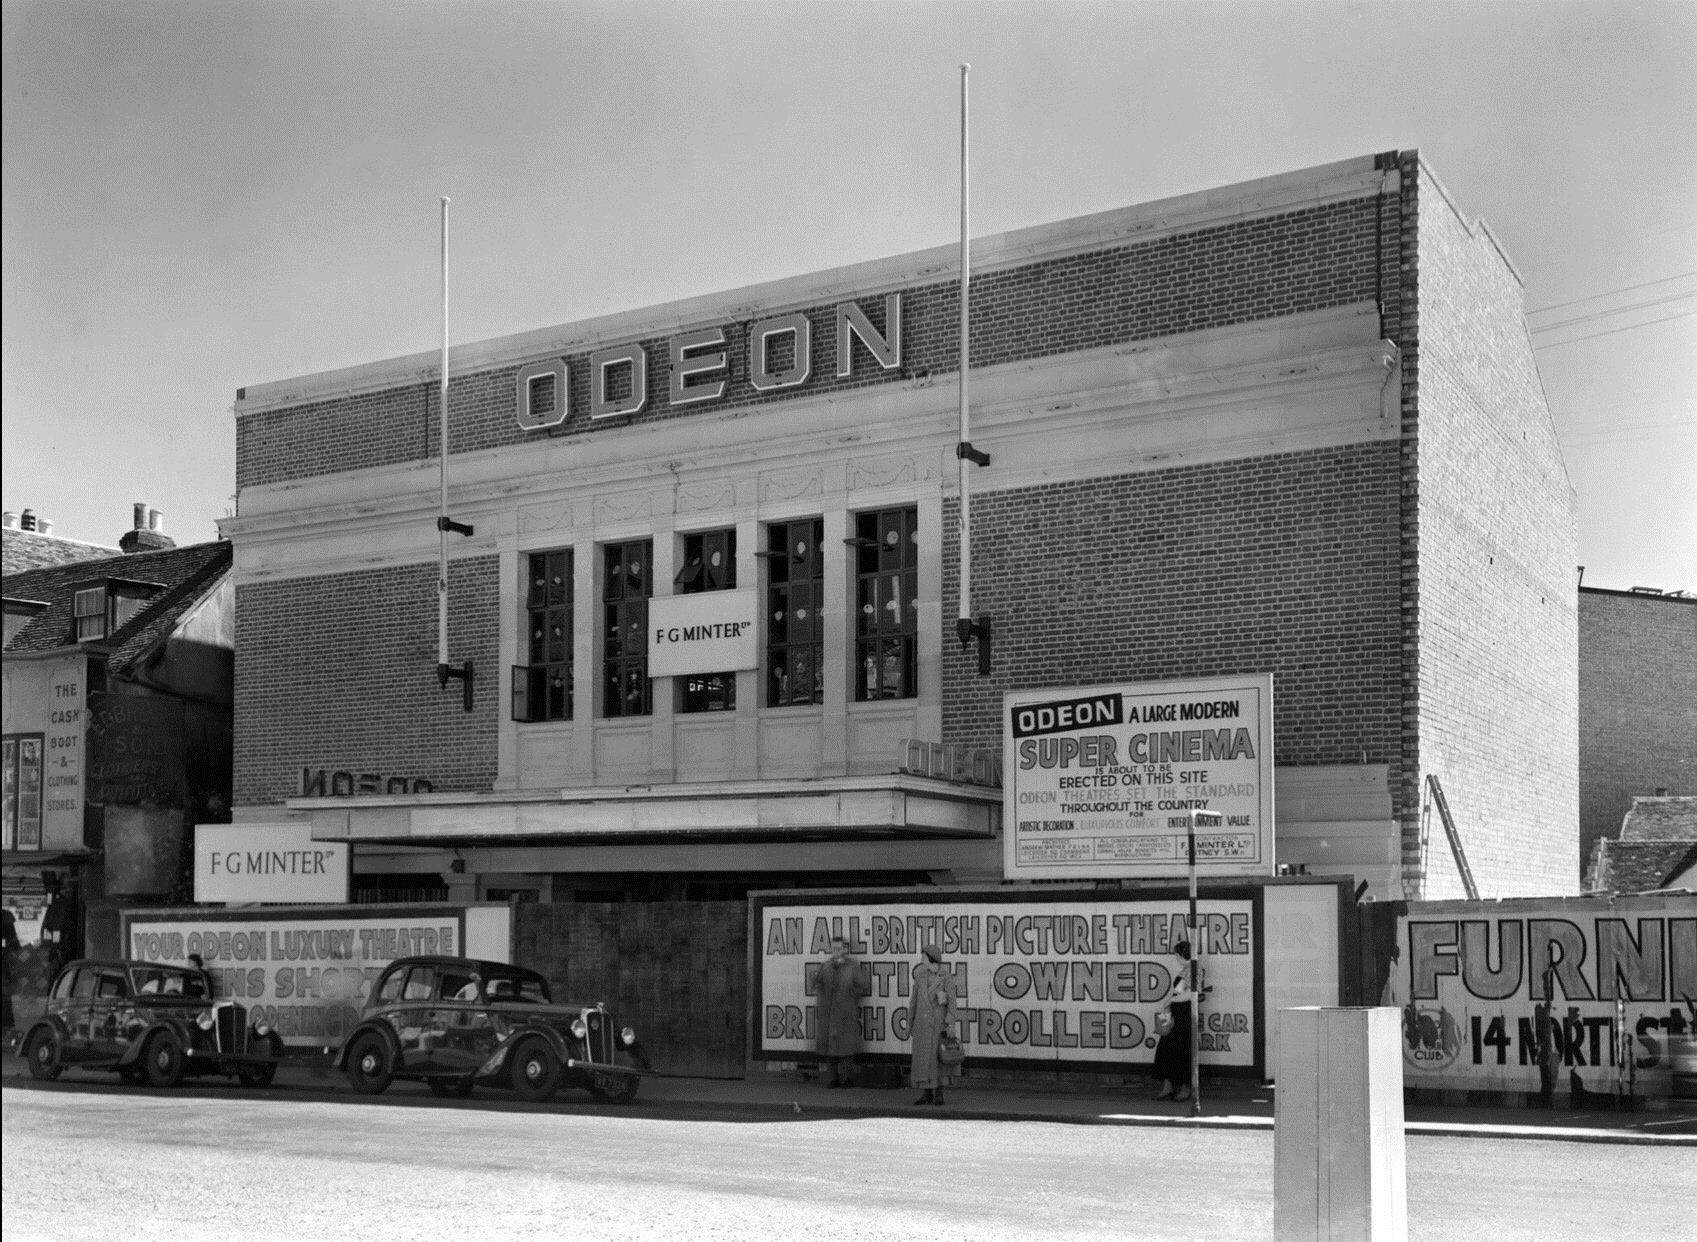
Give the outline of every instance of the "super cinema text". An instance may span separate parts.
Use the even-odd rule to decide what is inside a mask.
[[[1246,955],[1252,952],[1249,915],[1208,912],[1193,931],[1182,913],[1048,914],[835,917],[815,916],[810,932],[802,918],[771,918],[763,947],[767,958],[804,955],[820,959],[803,965],[804,995],[818,995],[817,975],[834,937],[846,939],[852,953],[872,956],[856,963],[869,1003],[859,1006],[862,1039],[870,1046],[911,1037],[911,1008],[906,1002],[912,995],[912,956],[925,944],[937,944],[945,956],[1004,956],[988,966],[991,1003],[974,1006],[973,962],[948,962],[960,1005],[956,1010],[964,1043],[972,1047],[1128,1051],[1153,1047],[1148,1014],[1114,1005],[1158,1006],[1170,996],[1175,975],[1171,965],[1139,954],[1169,955],[1180,940],[1196,941],[1204,955]],[[763,1025],[766,1040],[815,1040],[817,1015],[815,1005],[766,1004]],[[1198,1043],[1203,1051],[1232,1053],[1232,1036],[1251,1034],[1248,1014],[1204,1010]]]

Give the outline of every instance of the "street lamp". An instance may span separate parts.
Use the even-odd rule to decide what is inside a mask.
[[[1197,873],[1196,834],[1198,826],[1219,827],[1224,823],[1222,813],[1193,809],[1189,811],[1188,835],[1188,868],[1189,902],[1188,922],[1191,948],[1189,967],[1191,1000],[1191,1116],[1201,1115],[1199,1062],[1200,1042],[1200,1005],[1199,972],[1200,941],[1197,908]]]

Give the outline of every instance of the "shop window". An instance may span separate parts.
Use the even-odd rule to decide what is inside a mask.
[[[855,515],[855,533],[846,541],[854,550],[856,606],[854,685],[856,701],[909,698],[916,696],[917,576],[917,509],[910,507],[867,512]]]
[[[823,518],[811,517],[767,526],[767,547],[762,554],[767,564],[767,706],[823,703],[823,627],[821,615],[824,587]]]
[[[648,601],[652,593],[652,544],[648,539],[603,545],[603,581],[602,594],[604,633],[603,672],[603,713],[604,717],[646,716],[652,712],[651,684],[647,667],[647,625]]]
[[[43,773],[44,733],[5,735],[0,744],[0,768],[0,782],[3,786],[3,826],[0,830],[0,844],[6,849],[40,849],[42,845]]]
[[[722,529],[685,535],[682,541],[682,565],[674,580],[674,594],[685,595],[732,589],[736,586],[735,563],[736,545],[734,529]],[[733,672],[692,673],[677,678],[678,690],[677,710],[681,713],[735,710],[736,677]]]
[[[145,608],[148,600],[163,589],[160,584],[111,579],[77,587],[73,595],[74,639],[79,643],[104,639],[116,633]]]
[[[512,669],[512,719],[522,722],[570,720],[573,714],[573,556],[568,549],[529,554],[526,608],[527,662]]]

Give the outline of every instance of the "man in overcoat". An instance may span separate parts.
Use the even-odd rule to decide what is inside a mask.
[[[863,979],[860,965],[852,956],[847,940],[839,935],[831,939],[830,956],[818,970],[817,1024],[816,1028],[817,1050],[826,1068],[828,1088],[851,1086],[853,1062],[860,1052],[861,1036],[860,998],[870,993],[869,983]]]

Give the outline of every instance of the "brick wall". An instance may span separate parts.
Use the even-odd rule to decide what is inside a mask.
[[[1380,203],[1364,197],[1134,244],[987,272],[972,279],[973,365],[985,366],[1372,300],[1380,285]],[[437,453],[437,380],[422,376],[418,382],[367,394],[243,414],[237,421],[237,488],[429,458]],[[806,309],[812,325],[814,376],[804,391],[819,393],[956,370],[958,365],[958,281],[943,281],[904,289],[904,366],[898,373],[863,364],[849,379],[835,379],[834,302]],[[527,443],[548,436],[608,433],[577,415],[549,432],[524,432],[514,421],[516,367],[457,376],[450,381],[450,448],[456,453]],[[683,417],[709,411],[794,398],[795,390],[758,394],[747,385],[747,321],[726,324],[730,382],[724,400],[674,409],[666,401],[669,361],[666,337],[644,340],[648,356],[648,404],[642,413],[613,425]],[[572,409],[587,409],[589,376],[586,353],[569,355]],[[875,326],[883,328],[883,300],[869,297],[860,303]]]
[[[498,559],[483,557],[450,562],[449,661],[474,663],[474,712],[463,711],[462,683],[437,684],[436,563],[237,586],[234,803],[239,806],[265,806],[298,795],[302,767],[427,779],[437,791],[489,790],[495,777],[497,713],[506,710],[507,669],[497,662]]]
[[[975,654],[960,648],[953,632],[958,586],[958,505],[946,502],[943,554],[945,742],[999,746],[1002,693],[1019,688],[1273,672],[1276,761],[1282,765],[1384,763],[1399,770],[1399,446],[1392,441],[972,495],[974,612],[992,616],[995,655],[991,676],[977,677]]]
[[[1578,596],[1580,822],[1582,859],[1589,860],[1597,839],[1617,837],[1634,796],[1649,796],[1664,787],[1670,795],[1697,795],[1697,600],[1580,589]]]
[[[1573,498],[1526,332],[1520,282],[1486,230],[1459,217],[1443,190],[1422,168],[1418,220],[1418,345],[1417,500],[1418,739],[1420,772],[1438,775],[1456,820],[1482,896],[1574,893],[1579,877],[1575,564],[1577,557]],[[1461,896],[1441,830],[1432,826],[1426,898]]]

